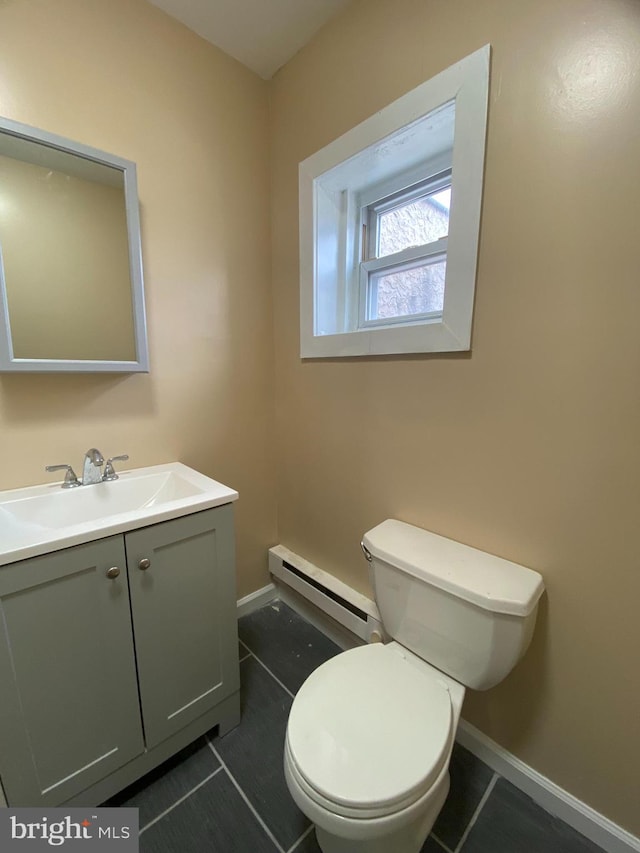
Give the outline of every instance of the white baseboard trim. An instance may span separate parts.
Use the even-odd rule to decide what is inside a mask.
[[[237,601],[237,614],[238,618],[253,612],[279,597],[274,583],[270,583],[264,587],[253,592]]]
[[[457,740],[501,776],[528,795],[546,811],[559,818],[609,853],[638,853],[640,849],[640,840],[554,783],[510,753],[471,724],[461,719],[458,727]]]

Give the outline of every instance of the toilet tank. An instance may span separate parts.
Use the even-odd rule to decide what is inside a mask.
[[[363,546],[370,555],[370,572],[376,600],[386,632],[399,643],[464,685],[477,690],[487,690],[503,680],[526,651],[532,637],[539,599],[544,589],[542,577],[535,571],[400,521],[388,519],[363,536]]]

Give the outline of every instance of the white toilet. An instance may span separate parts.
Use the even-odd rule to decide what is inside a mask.
[[[534,629],[538,601],[545,587],[539,573],[397,520],[387,520],[365,534],[362,545],[370,565],[371,579],[384,628],[393,641],[354,648],[329,660],[312,673],[295,696],[288,722],[284,759],[286,780],[294,801],[315,825],[318,842],[324,853],[419,853],[447,796],[449,785],[448,766],[466,686],[484,691],[504,679],[527,649]]]

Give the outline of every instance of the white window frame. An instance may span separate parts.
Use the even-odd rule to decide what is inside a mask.
[[[405,95],[299,164],[300,236],[300,296],[301,358],[313,358],[423,352],[463,351],[470,348],[483,181],[490,55],[489,44]],[[326,175],[340,168],[348,177],[350,165],[379,143],[385,142],[451,102],[455,104],[455,127],[450,158],[452,197],[447,244],[438,248],[447,255],[444,304],[441,316],[414,315],[389,322],[363,322],[362,290],[360,264],[364,267],[371,260],[362,261],[361,233],[355,223],[361,222],[362,208],[375,202],[376,198],[365,199],[368,190],[379,192],[382,186],[353,190],[348,179],[342,190],[326,192],[321,184]],[[326,331],[320,322],[323,300],[329,300],[330,312],[345,318],[340,332]],[[406,249],[408,255],[396,261],[412,262],[416,250]],[[325,263],[322,253],[328,251],[339,260]],[[394,193],[393,186],[377,198]],[[424,163],[417,179],[425,178]],[[405,187],[417,181],[415,175],[412,182],[407,176]],[[351,270],[358,268],[355,283]],[[341,266],[346,257],[346,270]]]
[[[379,216],[426,197],[451,185],[451,169],[448,168],[408,186],[404,186],[360,208],[360,224],[362,259],[359,265],[359,304],[358,329],[372,328],[390,325],[432,321],[441,319],[442,311],[401,315],[388,318],[370,318],[370,307],[378,273],[390,274],[446,260],[448,235],[426,244],[410,247],[385,256],[379,256]]]
[[[361,224],[366,227],[366,255],[363,253],[363,260],[370,260],[378,257],[378,227],[372,227],[372,222],[376,221],[379,216],[396,209],[410,204],[420,199],[436,193],[442,189],[451,185],[451,169],[449,168],[419,181],[411,185],[378,197],[372,202],[363,204],[361,208]]]
[[[446,238],[429,245],[430,250],[429,254],[425,254],[423,246],[414,247],[384,258],[362,263],[360,278],[360,294],[359,329],[371,329],[393,325],[441,321],[444,311],[435,311],[394,316],[385,318],[369,318],[369,306],[375,295],[376,281],[378,276],[391,274],[446,261]]]

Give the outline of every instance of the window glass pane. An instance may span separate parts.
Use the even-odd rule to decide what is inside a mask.
[[[383,257],[410,247],[428,244],[448,235],[449,224],[449,212],[451,193],[451,187],[449,186],[381,213],[378,218],[378,257]]]
[[[380,320],[414,315],[432,312],[442,312],[444,299],[446,263],[446,259],[441,257],[434,262],[413,267],[390,273],[374,273],[369,276],[369,293],[368,320]]]

